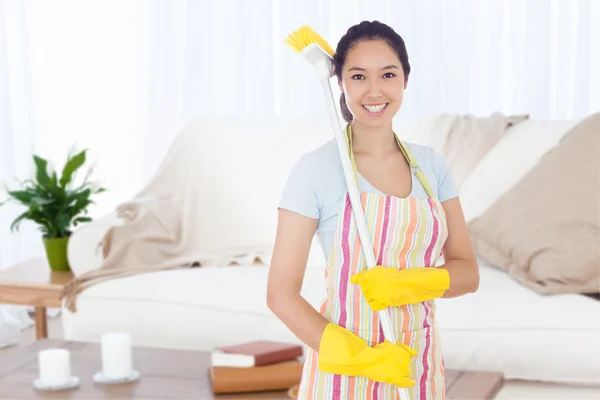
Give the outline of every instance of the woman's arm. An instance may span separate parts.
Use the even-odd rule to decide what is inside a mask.
[[[450,287],[442,297],[447,298],[457,297],[477,291],[479,284],[479,268],[468,230],[460,201],[458,197],[442,202],[447,217],[448,233],[448,237],[443,249],[445,263],[439,267],[447,270],[450,276]]]
[[[317,228],[318,221],[291,211],[279,209],[277,230],[267,287],[267,304],[270,309],[299,339],[314,350],[318,351],[322,333],[329,322],[310,305],[301,295],[301,290],[312,240]]]

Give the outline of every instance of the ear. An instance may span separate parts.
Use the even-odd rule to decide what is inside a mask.
[[[408,80],[405,80],[404,87],[405,91],[408,85]]]
[[[340,90],[343,93],[344,92],[341,80],[338,79],[338,86]]]

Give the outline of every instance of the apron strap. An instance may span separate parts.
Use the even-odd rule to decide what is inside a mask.
[[[425,175],[419,166],[417,162],[409,148],[396,136],[396,140],[408,162],[412,171],[422,186],[429,198],[435,198],[434,194]]]
[[[423,172],[420,168],[414,156],[408,147],[399,139],[395,133],[394,134],[397,142],[410,167],[411,171],[416,177],[425,191],[429,198],[435,198],[434,193],[431,188],[427,179]],[[358,174],[352,149],[352,139],[351,124],[348,123],[345,130],[345,134],[351,162],[355,179],[358,187]]]
[[[349,150],[349,154],[353,172],[357,187],[358,188],[360,187],[359,184],[357,169],[352,148],[352,137],[351,126],[349,122],[346,126],[345,131],[345,136],[347,143],[347,147]]]

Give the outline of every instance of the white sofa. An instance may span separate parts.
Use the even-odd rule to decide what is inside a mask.
[[[79,294],[76,314],[63,309],[64,334],[68,340],[98,341],[101,334],[111,331],[127,331],[133,334],[136,345],[205,350],[255,339],[298,340],[266,307],[267,266],[215,266],[139,275],[98,284]],[[543,297],[521,286],[509,276],[481,260],[481,284],[478,292],[462,298],[438,301],[438,314],[446,367],[474,370],[498,370],[511,378],[600,385],[600,317],[600,301],[577,295]],[[233,214],[215,209],[206,211],[204,224],[229,224],[236,227],[236,242],[225,245],[242,246],[272,243],[275,231],[277,202],[290,168],[301,154],[329,140],[331,136],[329,121],[308,119],[245,120],[225,119],[195,122],[187,128],[203,134],[217,126],[220,134],[206,137],[211,141],[210,148],[220,150],[218,165],[207,170],[211,194],[222,207],[233,210]],[[460,192],[467,220],[477,216],[531,168],[544,152],[555,146],[563,135],[576,121],[545,121],[529,120],[509,129],[506,135],[483,160],[463,185]],[[73,235],[69,245],[69,257],[75,275],[100,266],[101,258],[95,249],[109,226],[118,222],[112,213],[82,228]],[[304,281],[303,295],[315,307],[319,307],[324,291],[324,257],[315,241]],[[420,121],[399,121],[395,128],[405,140],[419,142]],[[207,229],[205,240],[214,240]]]

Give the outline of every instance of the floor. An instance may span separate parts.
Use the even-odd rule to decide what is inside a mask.
[[[600,388],[574,388],[560,385],[542,384],[527,382],[516,382],[510,381],[505,384],[503,389],[496,398],[496,400],[533,400],[537,399],[552,400],[575,400],[600,399]],[[49,337],[58,338],[62,338],[62,327],[60,317],[50,319],[48,329]],[[23,331],[21,335],[20,345],[25,345],[35,340],[35,331],[32,327]]]

